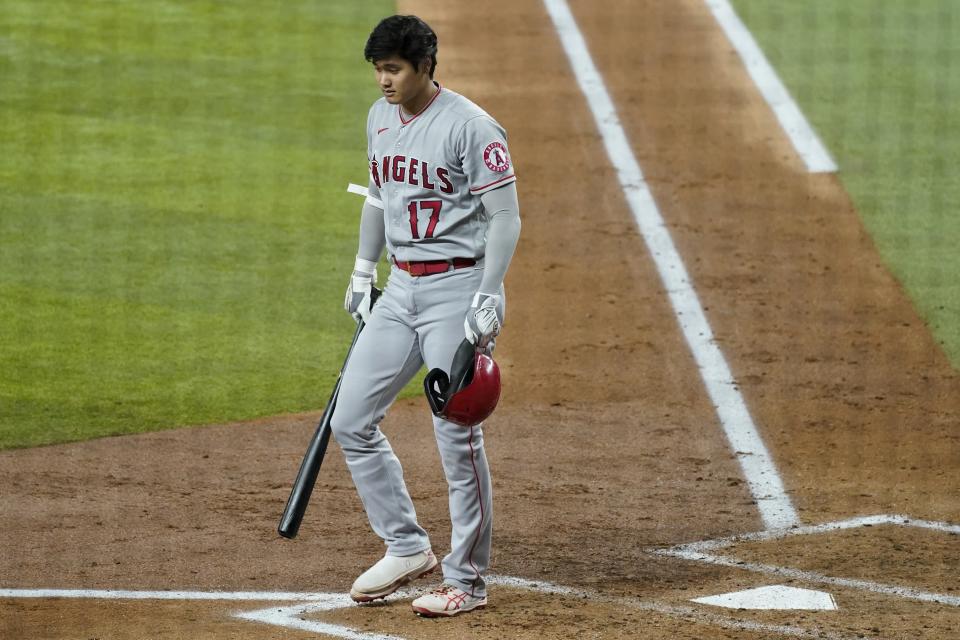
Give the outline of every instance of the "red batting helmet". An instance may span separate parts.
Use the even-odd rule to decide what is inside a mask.
[[[464,339],[454,356],[450,375],[438,368],[431,370],[424,379],[424,387],[428,402],[433,413],[437,416],[465,427],[471,427],[485,420],[495,409],[499,399],[501,386],[499,369],[494,359]]]

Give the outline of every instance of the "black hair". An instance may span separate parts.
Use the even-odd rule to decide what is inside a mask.
[[[411,15],[394,15],[380,21],[370,34],[364,49],[365,60],[372,63],[393,56],[397,56],[411,63],[418,72],[424,60],[430,60],[429,74],[432,79],[437,63],[437,36],[431,27],[417,16]]]

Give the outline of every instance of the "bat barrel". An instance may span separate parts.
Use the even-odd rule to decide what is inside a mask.
[[[324,417],[311,441],[302,463],[288,500],[278,527],[279,536],[290,539],[296,537],[318,476],[321,464],[329,442],[331,431],[329,422],[332,411],[332,402],[324,413]]]
[[[295,538],[299,530],[326,452],[331,434],[331,422],[339,391],[343,372],[358,338],[364,327],[364,322],[360,321],[357,327],[343,366],[318,426],[308,446],[277,529],[279,536],[289,539]],[[371,294],[371,305],[379,297],[380,291],[373,287]]]

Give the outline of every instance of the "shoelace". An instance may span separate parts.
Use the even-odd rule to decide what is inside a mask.
[[[444,585],[434,593],[446,597],[447,601],[445,606],[445,610],[449,610],[452,606],[455,610],[461,608],[465,603],[470,595],[469,593],[455,587],[448,585]]]

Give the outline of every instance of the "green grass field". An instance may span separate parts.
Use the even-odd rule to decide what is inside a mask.
[[[0,447],[21,446],[323,408],[354,327],[339,305],[353,260],[360,199],[344,192],[348,181],[366,183],[364,115],[378,93],[361,49],[375,21],[394,10],[393,2],[231,1],[4,0],[0,14],[0,373]]]
[[[361,49],[372,24],[395,9],[392,2],[155,0],[143,4],[118,0],[3,0],[0,27],[0,449],[322,408],[353,329],[339,305],[354,252],[359,198],[344,193],[345,183],[365,181],[363,125],[366,107],[378,95]],[[735,5],[839,162],[842,178],[895,274],[902,280],[955,364],[960,362],[960,219],[950,208],[960,197],[960,178],[954,168],[960,159],[960,14],[949,0],[920,0],[916,2],[735,0]]]
[[[960,366],[960,218],[955,210],[960,198],[960,31],[960,5],[954,0],[917,0],[913,2],[866,0],[808,0],[800,3],[777,0],[734,0],[735,7],[839,163],[841,177],[887,263],[906,288],[956,368]]]

